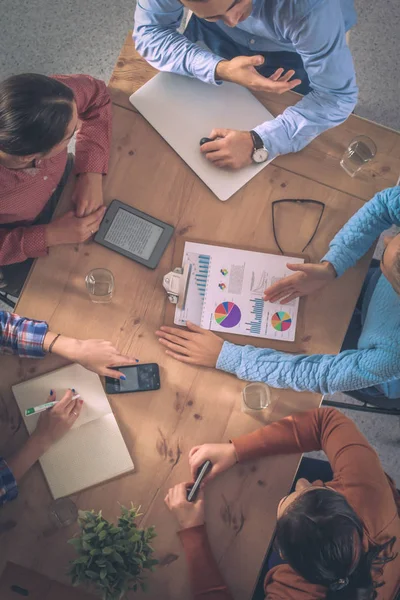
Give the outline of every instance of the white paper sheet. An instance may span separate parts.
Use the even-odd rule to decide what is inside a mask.
[[[277,340],[294,341],[296,330],[299,300],[297,299],[287,304],[264,302],[263,293],[265,289],[282,278],[293,273],[286,266],[287,262],[304,263],[304,259],[222,247],[190,242],[186,242],[184,253],[183,264],[191,263],[191,271],[186,302],[183,310],[176,309],[175,324],[184,325],[189,320],[205,328],[215,331]]]

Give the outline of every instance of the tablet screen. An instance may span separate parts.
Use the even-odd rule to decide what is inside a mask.
[[[149,260],[163,232],[163,228],[131,213],[123,209],[119,208],[107,233],[104,238],[105,241],[117,247],[125,250],[145,260]]]

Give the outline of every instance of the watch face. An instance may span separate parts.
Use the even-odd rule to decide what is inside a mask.
[[[255,149],[253,153],[252,158],[255,163],[261,163],[265,162],[268,158],[268,151],[264,148],[260,148],[262,149]]]

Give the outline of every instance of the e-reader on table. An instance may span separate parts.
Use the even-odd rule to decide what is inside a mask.
[[[162,288],[162,276],[174,267],[176,243],[183,237],[274,252],[270,203],[285,196],[321,199],[326,206],[320,229],[307,250],[312,262],[321,259],[334,235],[364,203],[360,199],[271,164],[226,203],[221,204],[141,116],[123,107],[113,106],[113,139],[109,173],[104,180],[104,196],[107,204],[116,198],[175,227],[175,233],[156,269],[152,270],[94,243],[52,248],[48,256],[37,260],[17,308],[20,314],[49,321],[52,330],[81,338],[107,338],[122,351],[160,365],[162,385],[161,391],[110,397],[111,405],[137,470],[132,474],[72,496],[79,508],[102,509],[106,518],[116,518],[120,504],[129,505],[131,501],[142,507],[142,525],[156,525],[155,549],[160,565],[150,579],[150,592],[137,599],[187,600],[191,597],[186,561],[177,534],[177,523],[163,503],[168,488],[189,478],[187,455],[193,444],[222,441],[256,429],[264,423],[240,412],[241,392],[245,383],[230,375],[218,371],[185,365],[168,358],[153,332],[163,323],[168,300]],[[290,487],[300,457],[296,456],[267,458],[234,468],[208,486],[206,496],[206,521],[212,550],[235,599],[249,600],[275,526],[277,503]],[[38,466],[21,482],[19,500],[2,508],[2,562],[11,559],[67,583],[66,570],[73,551],[66,541],[76,529],[54,531],[50,526],[47,515],[50,496]],[[304,300],[304,331],[298,351],[338,353],[368,265],[368,255],[352,270],[328,286],[320,295]],[[4,415],[1,432],[2,452],[10,453],[26,438],[9,386],[62,365],[63,361],[52,355],[41,362],[7,356],[1,358],[0,390]],[[278,224],[280,242],[287,253],[301,251],[300,239],[309,239],[308,207],[298,206]],[[84,277],[89,270],[99,266],[111,269],[117,283],[111,304],[92,305],[84,288]],[[297,411],[319,406],[321,395],[273,389],[272,409],[267,418],[274,420]],[[71,185],[62,197],[64,211],[70,205]],[[279,343],[263,340],[263,344],[280,349]]]

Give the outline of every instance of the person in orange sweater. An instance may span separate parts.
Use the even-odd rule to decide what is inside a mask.
[[[199,466],[208,458],[213,464],[208,480],[243,461],[263,456],[289,454],[322,449],[326,454],[333,470],[333,478],[330,482],[298,480],[294,491],[280,501],[277,511],[276,541],[283,563],[268,571],[264,585],[265,596],[269,600],[386,600],[394,600],[400,589],[400,496],[391,480],[384,472],[376,453],[352,421],[333,408],[322,408],[293,415],[225,444],[207,444],[193,448],[188,456],[193,478]],[[169,490],[165,501],[176,517],[181,528],[179,535],[186,552],[195,600],[233,600],[232,596],[219,571],[209,546],[204,521],[203,492],[195,503],[186,502],[186,484],[181,484]]]

